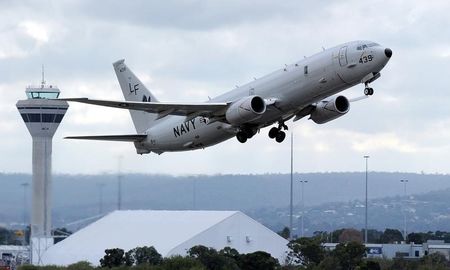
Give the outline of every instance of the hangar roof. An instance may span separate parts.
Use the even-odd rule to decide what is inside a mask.
[[[47,250],[43,256],[43,262],[63,264],[69,264],[77,261],[84,260],[98,263],[99,253],[103,258],[105,247],[110,248],[120,247],[126,251],[139,246],[154,246],[160,254],[164,256],[173,248],[197,235],[228,218],[240,212],[234,211],[174,211],[132,210],[127,211],[115,211],[107,215],[103,218],[78,231],[66,239],[51,247]]]

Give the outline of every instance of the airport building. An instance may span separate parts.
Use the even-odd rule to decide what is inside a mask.
[[[365,244],[367,252],[367,257],[370,258],[391,259],[398,258],[411,259],[409,260],[419,259],[426,255],[435,253],[439,253],[445,256],[447,260],[450,260],[450,244],[446,243],[442,240],[428,240],[425,244],[405,243],[381,244],[373,244],[369,243]],[[324,245],[326,249],[331,250],[335,249],[338,243],[325,243]]]
[[[152,246],[164,257],[175,255],[185,255],[192,246],[201,245],[219,250],[229,246],[241,253],[251,253],[257,251],[266,251],[283,263],[287,254],[288,249],[287,245],[288,241],[256,221],[242,213],[238,211],[176,211],[130,210],[126,211],[114,211],[103,218],[78,231],[64,240],[50,247],[43,255],[42,260],[44,265],[67,265],[81,261],[87,261],[95,265],[99,265],[99,261],[105,254],[105,249],[120,248],[127,251],[137,247]]]

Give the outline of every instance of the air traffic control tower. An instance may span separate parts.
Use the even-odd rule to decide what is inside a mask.
[[[53,100],[58,98],[60,91],[56,86],[46,84],[42,75],[42,82],[40,86],[30,86],[26,88],[27,99],[18,101],[16,105],[32,137],[32,200],[31,223],[30,250],[32,264],[38,265],[41,264],[41,256],[48,248],[53,245],[51,214],[52,152],[52,139],[69,106],[66,101]]]

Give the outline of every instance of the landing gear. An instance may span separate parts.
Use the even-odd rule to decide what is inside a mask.
[[[279,143],[283,142],[286,136],[286,133],[283,131],[279,131],[276,137],[275,136],[275,140]]]
[[[275,138],[280,131],[278,128],[274,127],[272,128],[271,128],[268,135],[271,139]]]
[[[245,132],[241,131],[239,131],[236,135],[237,140],[242,143],[245,143],[246,142],[248,138],[247,139],[247,134]]]
[[[369,96],[369,95],[373,95],[374,93],[374,92],[373,88],[370,88],[368,84],[369,83],[365,83],[364,95]]]
[[[237,140],[242,143],[244,143],[249,139],[253,137],[257,132],[257,130],[252,128],[248,128],[242,128],[236,135]]]
[[[289,128],[282,122],[280,122],[278,127],[274,127],[270,129],[269,134],[268,134],[271,139],[274,139],[279,143],[283,142],[286,136],[286,133],[280,129],[288,130],[287,129]]]

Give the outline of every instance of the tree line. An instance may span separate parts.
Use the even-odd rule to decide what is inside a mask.
[[[396,229],[387,228],[383,231],[371,229],[367,230],[368,239],[367,243],[382,244],[399,243],[403,241],[410,243],[421,244],[425,243],[429,240],[440,240],[450,244],[450,232],[442,231],[414,232],[408,233],[405,241],[402,232]],[[364,229],[358,230],[351,228],[342,228],[331,232],[323,231],[316,231],[313,233],[313,237],[319,237],[323,242],[334,243],[343,243],[351,241],[362,242],[365,231]],[[288,226],[277,233],[285,239],[289,239],[290,234]],[[295,234],[293,238],[299,238]]]
[[[105,255],[100,261],[100,267],[95,267],[87,262],[79,262],[66,267],[50,266],[36,266],[28,265],[20,266],[18,270],[93,270],[97,269],[126,270],[425,270],[429,269],[438,270],[450,269],[449,261],[442,254],[434,253],[415,260],[409,260],[398,258],[392,260],[380,259],[371,259],[365,258],[365,246],[357,242],[339,243],[334,250],[329,250],[324,247],[320,237],[312,237],[308,238],[299,238],[288,243],[290,251],[282,264],[268,253],[261,251],[245,254],[241,254],[235,249],[228,247],[218,251],[212,248],[199,245],[189,249],[186,256],[175,256],[163,258],[154,247],[138,247],[128,251],[117,248],[105,250]]]

